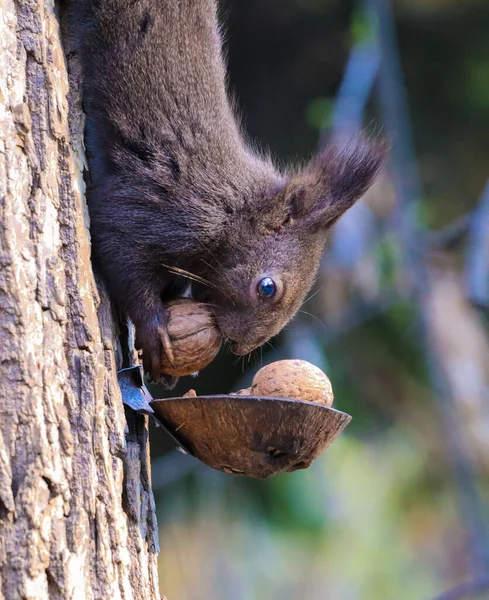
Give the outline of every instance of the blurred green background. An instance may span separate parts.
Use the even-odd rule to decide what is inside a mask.
[[[177,452],[163,434],[152,431],[152,467],[161,534],[160,587],[170,600],[426,600],[466,581],[478,582],[489,574],[489,540],[487,536],[489,447],[489,345],[486,326],[487,304],[473,290],[487,287],[488,248],[484,243],[488,215],[477,205],[489,175],[489,2],[485,0],[398,0],[389,5],[393,11],[418,167],[423,188],[416,198],[407,228],[398,224],[404,217],[394,168],[388,168],[379,182],[332,232],[313,297],[287,329],[247,363],[224,351],[197,379],[183,378],[176,392],[223,393],[244,387],[262,364],[286,357],[304,358],[323,368],[333,381],[336,407],[354,416],[346,431],[310,469],[262,482],[221,474]],[[222,6],[230,82],[249,135],[284,163],[308,158],[331,126],[336,97],[352,46],[372,37],[376,31],[359,4],[343,0],[227,0]],[[377,78],[364,111],[364,125],[376,129],[384,123],[387,98]],[[488,589],[460,594],[456,598],[489,598]],[[407,141],[393,131],[394,152]]]

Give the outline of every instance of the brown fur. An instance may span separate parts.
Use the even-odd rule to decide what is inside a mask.
[[[212,288],[194,285],[193,295],[214,305],[218,326],[237,354],[247,353],[274,335],[294,316],[314,281],[327,230],[369,187],[380,168],[384,152],[383,144],[360,137],[345,144],[336,143],[314,158],[303,170],[283,174],[246,144],[226,93],[225,74],[215,0],[80,0],[77,27],[82,23],[80,45],[84,76],[84,100],[87,117],[87,142],[92,183],[89,198],[94,256],[117,302],[136,324],[138,345],[142,347],[145,365],[157,379],[160,375],[161,335],[167,319],[161,300],[181,294],[182,282],[161,265],[174,265],[212,281]],[[275,298],[265,300],[256,293],[256,283],[264,276],[272,276],[279,287]]]

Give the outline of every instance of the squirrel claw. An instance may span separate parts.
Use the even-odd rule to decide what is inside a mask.
[[[169,360],[173,365],[174,361],[174,354],[172,348],[171,342],[166,325],[164,326],[160,326],[159,329],[160,338],[164,353],[165,353]]]
[[[168,375],[163,374],[160,378],[160,382],[165,388],[169,390],[173,389],[176,385],[180,377]]]

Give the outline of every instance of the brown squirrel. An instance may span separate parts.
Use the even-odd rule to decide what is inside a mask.
[[[282,172],[247,144],[226,91],[226,78],[216,0],[83,0],[78,4],[84,104],[87,117],[86,134],[91,180],[88,197],[94,257],[115,300],[136,326],[136,345],[143,350],[143,366],[158,380],[168,318],[162,302],[183,293],[182,274],[193,279],[192,296],[211,305],[220,331],[236,355],[247,354],[279,332],[295,314],[314,281],[328,228],[369,188],[380,168],[385,151],[384,143],[361,136],[345,144],[333,143],[301,169]]]

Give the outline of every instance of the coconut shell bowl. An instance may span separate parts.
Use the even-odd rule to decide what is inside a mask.
[[[306,468],[319,456],[344,429],[351,419],[349,415],[322,404],[293,399],[245,395],[213,395],[209,396],[181,397],[154,400],[149,403],[156,419],[184,449],[210,467],[227,473],[264,479],[281,472],[289,472]]]

